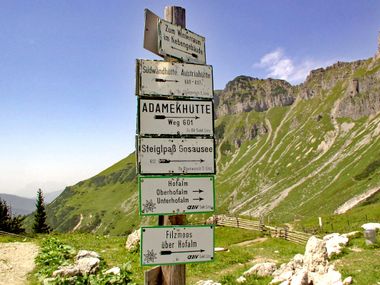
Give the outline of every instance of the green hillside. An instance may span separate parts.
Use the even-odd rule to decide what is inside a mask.
[[[364,209],[380,203],[375,193],[380,189],[380,61],[372,59],[348,63],[337,63],[327,68],[312,71],[304,83],[295,87],[282,80],[263,80],[241,76],[228,83],[225,89],[216,92],[216,114],[217,166],[218,170],[216,191],[217,213],[239,214],[267,219],[273,222],[287,222],[306,219],[320,215],[331,215],[349,200],[348,209],[355,205],[352,199],[363,193],[369,194],[358,199]],[[94,177],[67,188],[47,209],[50,224],[58,231],[94,232],[104,234],[126,234],[141,223],[155,223],[157,218],[141,219],[138,214],[138,198],[135,167],[135,155],[132,154]]]
[[[52,203],[47,206],[47,214],[49,218],[49,223],[53,226],[55,230],[65,232],[74,230],[81,232],[96,232],[106,234],[110,233],[115,234],[124,234],[129,233],[131,229],[139,225],[140,220],[138,216],[137,203],[137,198],[135,164],[135,155],[131,154],[126,158],[88,180],[82,181],[73,186],[67,187],[61,195]]]

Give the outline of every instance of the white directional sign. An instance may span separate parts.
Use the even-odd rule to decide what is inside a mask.
[[[164,20],[160,19],[158,22],[158,42],[159,54],[163,56],[169,56],[174,57],[180,59],[185,62],[193,63],[206,64],[205,47],[205,38],[177,25],[172,24]]]
[[[141,227],[141,244],[140,251],[141,265],[153,266],[154,265],[173,264],[201,262],[212,261],[214,257],[214,225],[209,225],[205,226],[172,226],[150,227]]]
[[[211,138],[188,138],[184,139],[180,138],[149,138],[139,137],[137,142],[138,144],[138,154],[139,174],[182,174],[186,173],[191,174],[201,174],[205,173],[214,175],[215,171],[214,140]]]
[[[137,60],[137,87],[136,94],[140,96],[144,95],[157,96],[171,96],[204,98],[213,99],[213,78],[212,67],[207,65],[190,64],[169,62],[148,60]]]
[[[139,101],[139,118],[138,116],[139,131],[139,135],[207,135],[212,136],[214,124],[213,115],[213,105],[212,101],[194,101],[164,100],[141,99]]]
[[[140,198],[139,201],[141,215],[154,215],[177,214],[185,214],[198,213],[213,212],[215,207],[214,190],[214,176],[140,176],[138,180]]]

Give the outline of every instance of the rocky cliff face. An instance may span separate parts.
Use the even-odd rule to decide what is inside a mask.
[[[305,82],[299,86],[294,86],[283,80],[267,79],[263,80],[246,76],[238,76],[227,84],[224,90],[215,91],[216,118],[226,115],[238,114],[251,111],[262,112],[274,107],[292,105],[297,97],[303,100],[308,100],[316,96],[321,96],[325,93],[333,89],[337,84],[341,84],[344,91],[344,95],[337,105],[335,116],[342,118],[349,118],[356,120],[364,116],[374,115],[380,111],[380,60],[375,57],[367,60],[361,60],[349,63],[345,62],[338,62],[326,68],[321,68],[311,71]]]
[[[357,70],[355,75],[351,77],[349,82],[347,82],[347,87],[344,96],[340,102],[337,109],[337,117],[348,117],[355,120],[367,116],[374,115],[380,111],[380,65],[379,60],[370,63],[360,69]]]
[[[277,106],[286,106],[290,105],[294,102],[293,87],[287,82],[283,80],[278,80],[270,79],[262,80],[246,76],[239,76],[227,84],[224,90],[216,93],[216,116],[219,117],[229,114],[234,114],[253,111],[261,112]]]

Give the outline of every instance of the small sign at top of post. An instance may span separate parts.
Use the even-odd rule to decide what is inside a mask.
[[[145,12],[144,48],[162,57],[168,56],[182,60],[183,62],[203,64],[206,64],[205,39],[204,37],[184,28],[179,25],[173,24],[160,18],[148,9],[146,9]]]
[[[159,49],[159,54],[163,56],[171,56],[180,59],[185,62],[193,63],[206,64],[205,47],[205,38],[179,26],[160,19],[158,23],[158,31],[159,41],[158,45]]]

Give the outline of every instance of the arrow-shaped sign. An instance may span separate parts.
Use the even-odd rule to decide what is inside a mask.
[[[172,49],[177,50],[190,55],[195,58],[198,58],[198,55],[194,53],[188,52],[181,49],[177,48],[173,46],[171,46]]]
[[[194,193],[203,193],[204,191],[200,189],[198,190],[193,190]]]
[[[176,80],[164,79],[159,78],[155,78],[155,81],[158,82],[173,82],[177,83],[180,81]]]
[[[205,161],[203,159],[195,160],[177,160],[163,159],[159,159],[159,163],[164,163],[179,162],[199,162],[201,163]]]
[[[199,197],[200,198],[195,198],[192,200],[196,200],[200,201],[205,200],[203,198]]]
[[[203,252],[206,250],[201,249],[200,250],[196,250],[184,251],[171,251],[169,250],[165,251],[161,251],[160,254],[163,255],[169,255],[179,253],[190,253],[199,252]]]
[[[159,120],[164,119],[170,118],[177,119],[198,119],[201,117],[195,116],[171,116],[159,115],[155,115],[154,118],[157,119],[161,119]]]

